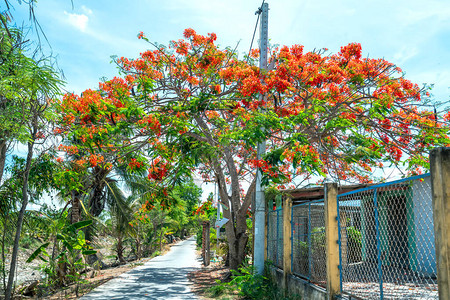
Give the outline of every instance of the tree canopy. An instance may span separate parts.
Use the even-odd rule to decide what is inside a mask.
[[[235,267],[242,262],[245,245],[247,241],[245,220],[255,186],[255,167],[263,171],[263,184],[289,184],[313,175],[330,176],[336,180],[371,182],[373,170],[387,165],[397,165],[414,174],[419,173],[428,168],[427,153],[432,147],[449,144],[448,125],[442,117],[427,107],[426,90],[404,78],[400,68],[383,59],[363,58],[360,44],[353,43],[343,47],[337,54],[328,54],[326,50],[306,52],[302,45],[284,46],[271,50],[270,67],[267,72],[255,66],[259,51],[253,50],[250,56],[241,60],[232,48],[221,49],[217,46],[215,34],[199,35],[192,29],[185,29],[183,39],[173,41],[167,46],[150,43],[154,49],[143,52],[137,59],[115,58],[122,76],[100,83],[98,90],[87,90],[80,95],[67,94],[60,103],[61,121],[57,132],[73,143],[60,145],[60,149],[70,154],[77,154],[76,165],[85,168],[99,167],[105,170],[124,165],[131,172],[147,170],[148,180],[161,187],[164,194],[178,180],[199,171],[205,180],[216,180],[219,185],[220,201],[226,208],[223,215],[231,220],[226,226],[230,248],[231,266]],[[265,140],[267,153],[261,160],[256,160],[256,144]],[[141,32],[137,37],[150,42]]]

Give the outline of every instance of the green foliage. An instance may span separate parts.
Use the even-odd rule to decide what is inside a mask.
[[[37,248],[28,259],[27,262],[30,262],[39,257],[44,262],[41,266],[41,270],[47,275],[47,284],[56,284],[60,285],[69,282],[77,282],[81,280],[81,270],[86,267],[86,256],[97,253],[86,241],[84,232],[80,230],[92,225],[92,220],[85,220],[69,225],[68,220],[67,211],[57,218],[52,220],[48,218],[51,222],[49,228],[53,235],[50,242],[46,242]],[[47,248],[53,241],[53,250],[51,256],[47,252]]]
[[[196,232],[196,243],[197,247],[201,248],[202,246],[203,236],[202,234],[203,230],[201,226],[198,226]]]
[[[274,204],[275,202],[277,197],[281,196],[281,192],[279,190],[276,186],[270,186],[266,188],[264,192],[265,192],[265,199],[267,203],[273,202]]]
[[[322,271],[324,269],[320,266],[325,262],[326,250],[325,227],[316,227],[312,229],[310,236],[310,246],[307,241],[296,241],[294,245],[294,250],[297,254],[296,255],[298,267],[300,272],[304,274],[309,274],[310,270],[310,266],[316,270]]]
[[[52,150],[46,153],[43,153],[36,158],[32,160],[28,183],[30,199],[31,202],[38,203],[45,192],[49,192],[56,189],[57,186],[54,180],[54,175],[58,168],[54,162]],[[25,170],[25,159],[14,154],[11,158],[11,162],[6,169],[7,179],[0,187],[0,211],[2,208],[7,209],[9,208],[2,206],[7,204],[12,205],[9,209],[15,208],[17,203],[21,198],[21,187],[23,184],[23,174]]]
[[[353,226],[350,226],[346,228],[349,241],[350,243],[350,241],[356,245],[361,245],[362,243],[362,235],[360,231],[358,230]]]
[[[0,111],[0,136],[8,141],[17,140],[24,143],[31,139],[27,121],[31,119],[32,114],[38,112],[43,119],[52,119],[52,111],[47,109],[47,100],[52,98],[60,93],[60,87],[63,83],[58,73],[47,59],[36,60],[27,56],[24,50],[29,44],[24,39],[22,31],[10,25],[8,29],[9,35],[2,25],[0,31],[0,105],[2,108]],[[39,130],[45,130],[44,124],[41,120],[33,125]]]
[[[26,262],[29,263],[31,262],[38,257],[40,257],[42,260],[47,261],[40,255],[42,254],[46,256],[48,256],[47,251],[46,253],[46,248],[49,246],[50,242],[46,242],[37,248],[30,256],[27,260]]]
[[[325,231],[325,227],[316,227],[312,229],[311,233],[311,237],[312,251],[318,253],[326,253],[326,242]]]
[[[244,299],[272,300],[277,299],[283,300],[294,299],[298,299],[298,297],[290,296],[285,297],[280,289],[266,276],[259,275],[255,274],[253,266],[245,265],[237,270],[231,270],[232,274],[232,279],[228,282],[217,281],[217,284],[209,289],[209,294],[214,298],[225,295],[234,295],[236,294]],[[267,264],[266,266],[266,274],[267,272]]]
[[[191,179],[175,187],[174,194],[178,196],[183,200],[185,204],[184,206],[185,212],[187,216],[191,216],[199,202],[202,195],[202,189],[197,186],[192,179]]]

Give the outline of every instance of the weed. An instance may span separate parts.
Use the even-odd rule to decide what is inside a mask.
[[[238,271],[232,270],[232,279],[228,282],[222,282],[218,280],[216,285],[212,287],[208,291],[211,297],[215,298],[220,297],[224,300],[226,296],[238,295],[242,299],[275,300],[289,300],[300,299],[295,296],[284,296],[282,290],[266,276],[255,274],[253,266],[243,265]]]

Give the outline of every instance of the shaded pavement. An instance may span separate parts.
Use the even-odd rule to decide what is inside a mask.
[[[80,298],[82,300],[105,299],[199,299],[190,291],[191,284],[186,276],[189,272],[194,271],[200,267],[200,262],[197,258],[195,252],[195,239],[193,237],[172,246],[169,252],[162,256],[158,256],[141,266],[139,266],[128,272],[124,273],[102,285]]]

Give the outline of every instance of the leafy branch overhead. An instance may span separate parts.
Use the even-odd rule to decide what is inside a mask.
[[[154,190],[147,195],[169,195],[173,185],[197,171],[206,181],[218,181],[221,204],[231,208],[224,216],[232,220],[226,226],[229,243],[235,245],[230,251],[233,264],[240,264],[246,239],[245,228],[245,215],[250,206],[255,183],[255,169],[259,168],[263,173],[263,183],[285,186],[315,175],[350,181],[371,182],[373,170],[388,165],[403,167],[411,174],[417,174],[428,168],[427,153],[432,147],[449,144],[448,133],[448,115],[436,114],[428,107],[426,91],[403,77],[401,69],[384,59],[363,58],[360,44],[354,43],[342,47],[337,54],[328,54],[325,50],[308,52],[300,45],[284,46],[271,50],[270,62],[274,69],[263,71],[256,66],[259,51],[253,50],[248,58],[241,59],[231,48],[220,49],[216,44],[216,35],[212,33],[205,36],[198,34],[192,29],[185,29],[183,39],[171,41],[167,47],[153,43],[141,32],[137,37],[149,43],[153,49],[144,52],[137,58],[114,57],[122,76],[100,83],[98,90],[87,90],[80,95],[66,94],[56,106],[60,116],[59,125],[55,132],[64,139],[58,150],[66,152],[71,171],[82,172],[92,169],[105,175],[120,169],[147,177]],[[265,157],[256,160],[256,143],[267,139]]]

